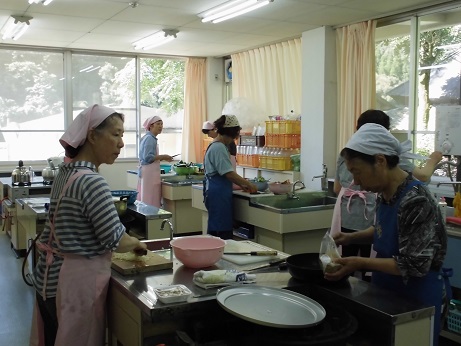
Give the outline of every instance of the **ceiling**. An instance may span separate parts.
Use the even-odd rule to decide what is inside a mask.
[[[225,2],[225,0],[57,0],[46,6],[39,4],[29,4],[27,0],[0,0],[0,29],[11,15],[25,15],[33,17],[28,31],[17,41],[6,40],[0,41],[0,45],[19,45],[107,51],[136,52],[132,47],[133,42],[163,29],[175,29],[179,31],[177,39],[164,45],[141,53],[175,56],[210,56],[219,57],[280,41],[301,36],[302,32],[323,26],[338,26],[386,16],[431,5],[454,1],[402,0],[275,0],[267,6],[247,14],[218,24],[202,23],[197,15],[208,9]],[[139,5],[135,7],[128,4],[135,1]]]

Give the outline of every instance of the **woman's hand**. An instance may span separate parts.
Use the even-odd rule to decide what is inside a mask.
[[[341,279],[345,276],[362,269],[362,257],[347,257],[345,258],[337,258],[333,259],[333,262],[341,265],[340,269],[333,273],[324,273],[324,279],[331,281],[337,281]]]
[[[139,242],[133,250],[132,250],[136,255],[141,256],[146,255],[147,253],[147,247],[146,243],[140,242],[139,240]]]
[[[172,156],[168,155],[162,155],[162,157],[161,161],[163,161],[172,162],[174,158]]]
[[[351,234],[353,233],[345,233],[341,232],[339,233],[334,235],[333,238],[337,246],[342,245],[349,245],[351,242]]]
[[[256,193],[258,189],[257,190],[257,186],[253,184],[248,181],[248,184],[243,186],[242,187],[243,191],[246,192],[252,193]]]

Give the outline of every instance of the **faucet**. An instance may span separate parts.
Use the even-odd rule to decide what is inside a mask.
[[[321,178],[321,187],[323,191],[328,191],[328,184],[327,175],[328,169],[326,164],[323,164],[323,171],[322,175],[314,176],[312,179],[312,181],[317,178]]]
[[[170,220],[168,219],[164,219],[161,224],[160,230],[163,231],[164,229],[165,223],[168,223],[170,230],[170,241],[173,240],[174,234],[173,226]]]
[[[294,181],[292,188],[292,193],[290,194],[288,194],[288,198],[293,199],[299,199],[295,192],[295,188],[297,184],[301,184],[303,186],[299,189],[301,189],[305,188],[305,184],[301,181],[299,180],[295,182]]]

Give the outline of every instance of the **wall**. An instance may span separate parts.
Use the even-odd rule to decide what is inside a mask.
[[[302,178],[307,188],[315,190],[321,189],[320,179],[312,180],[312,176],[322,175],[322,163],[326,163],[328,168],[328,177],[334,177],[337,153],[336,149],[337,85],[336,64],[335,31],[329,27],[324,27],[304,32],[302,36],[302,112],[301,168]]]
[[[222,115],[222,111],[224,104],[224,90],[225,86],[224,75],[224,61],[222,58],[218,58],[208,57],[207,62],[207,120],[213,121],[217,119]]]

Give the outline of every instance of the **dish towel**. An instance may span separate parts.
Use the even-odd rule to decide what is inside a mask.
[[[193,278],[193,282],[198,286],[204,288],[208,288],[238,284],[253,283],[255,282],[256,276],[255,274],[249,274],[236,270],[215,270],[207,271],[201,270],[194,273]]]

